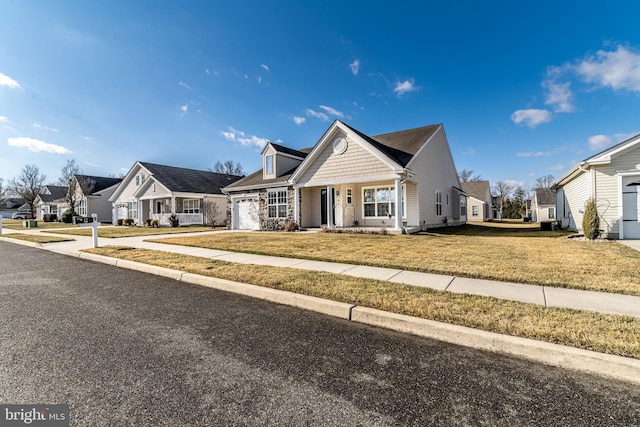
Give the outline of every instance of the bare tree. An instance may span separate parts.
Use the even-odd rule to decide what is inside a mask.
[[[508,182],[504,181],[497,181],[493,186],[494,191],[496,195],[500,198],[500,214],[502,218],[503,212],[503,205],[506,198],[512,193],[514,188],[512,184]]]
[[[553,185],[555,180],[554,176],[549,174],[550,175],[543,176],[536,179],[535,184],[535,188],[549,188]]]
[[[25,165],[18,176],[12,179],[8,182],[7,191],[8,192],[21,198],[28,204],[32,215],[35,214],[34,204],[35,200],[42,190],[46,178],[45,174],[41,174],[39,168],[34,165]]]
[[[226,174],[240,176],[244,175],[243,169],[240,163],[232,160],[227,160],[223,162],[217,161],[213,168],[208,168],[209,171],[213,172]]]
[[[470,170],[464,169],[459,173],[459,178],[461,182],[474,182],[481,181],[482,179],[480,175],[473,175],[474,170]]]
[[[3,182],[4,182],[2,178],[0,178],[0,205],[4,205],[5,201],[5,188],[3,184]]]
[[[71,159],[66,162],[61,171],[61,175],[58,182],[61,186],[67,186],[68,190],[65,197],[65,201],[68,205],[72,215],[77,215],[75,210],[81,197],[90,193],[95,185],[95,180],[92,179],[82,174],[82,172],[74,159]]]
[[[203,217],[205,224],[214,227],[219,224],[219,217],[221,213],[217,203],[213,200],[205,199],[202,206]]]

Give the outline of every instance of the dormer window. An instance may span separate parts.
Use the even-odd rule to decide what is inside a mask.
[[[270,175],[274,173],[273,164],[273,155],[267,155],[265,159],[265,173],[266,175]]]

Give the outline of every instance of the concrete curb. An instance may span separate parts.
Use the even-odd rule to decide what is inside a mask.
[[[632,383],[640,384],[640,360],[601,353],[529,339],[488,332],[472,328],[438,322],[319,298],[269,288],[189,273],[184,273],[166,268],[77,251],[61,251],[48,249],[53,252],[169,278],[191,284],[198,285],[312,311],[360,323],[450,343],[513,356],[549,365]],[[0,239],[37,248],[43,248],[41,244],[0,237]]]
[[[362,307],[355,307],[352,311],[351,321],[384,328],[459,345],[510,355],[549,365],[588,373],[633,383],[640,384],[640,360],[585,350],[572,347],[529,339],[488,332],[472,328],[449,324]]]

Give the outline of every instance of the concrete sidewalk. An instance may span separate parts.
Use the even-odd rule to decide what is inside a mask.
[[[640,360],[535,340],[490,332],[467,327],[444,323],[283,291],[199,275],[81,252],[93,244],[91,237],[73,236],[74,241],[40,245],[0,236],[0,240],[37,247],[58,253],[171,278],[186,283],[221,290],[313,311],[355,322],[450,343],[513,356],[552,366],[574,370],[640,385]],[[178,253],[243,264],[267,265],[329,272],[462,293],[490,296],[503,299],[538,304],[547,307],[564,307],[640,317],[640,297],[594,292],[589,292],[512,283],[452,277],[392,269],[256,255],[145,242],[146,238],[179,237],[174,234],[170,235],[111,239],[101,238],[98,243],[102,246],[121,245]],[[50,234],[34,230],[4,230],[2,234],[16,232]]]
[[[262,265],[320,271],[430,288],[438,290],[492,297],[507,300],[536,304],[546,307],[558,307],[640,317],[640,297],[609,293],[578,290],[544,286],[466,278],[377,267],[250,254],[148,242],[144,240],[191,235],[195,233],[150,236],[145,236],[118,238],[99,238],[99,246],[121,245],[183,254],[236,263]],[[77,256],[81,250],[92,247],[92,237],[78,236],[67,236],[75,241],[44,244],[41,248],[60,253]],[[34,230],[13,230],[3,229],[4,234],[15,232],[41,234],[48,234],[59,237],[62,235]],[[634,248],[640,250],[640,241],[624,242]],[[222,233],[226,231],[213,231],[200,234]]]

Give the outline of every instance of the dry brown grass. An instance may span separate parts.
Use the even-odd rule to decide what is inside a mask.
[[[154,240],[158,242],[240,252],[367,265],[475,278],[634,295],[640,295],[640,252],[615,242],[592,242],[567,239],[568,232],[542,232],[536,225],[514,226],[507,223],[492,223],[488,226],[472,225],[445,228],[417,235],[381,235],[318,233],[277,233],[273,232],[237,233],[225,233]]]
[[[70,228],[77,227],[77,225],[68,224],[56,222],[45,222],[38,219],[37,224],[38,225],[37,229],[47,229]],[[7,229],[20,230],[25,229],[24,225],[24,220],[12,220],[4,219],[2,223],[2,227]]]
[[[111,246],[86,250],[88,252],[160,266],[197,274],[215,277],[339,301],[372,308],[500,333],[640,359],[640,320],[631,317],[601,314],[584,311],[543,307],[538,305],[499,300],[494,298],[451,293],[424,288],[346,276],[330,273],[264,266],[243,265],[178,254]]]
[[[148,236],[168,234],[189,233],[195,233],[197,232],[212,231],[216,229],[206,226],[163,227],[157,228],[149,227],[127,226],[106,226],[98,228],[98,236],[105,238],[118,238],[125,237]],[[51,231],[52,233],[85,236],[92,236],[92,231],[90,227],[83,227],[78,229],[68,230],[61,230]]]
[[[45,243],[53,243],[69,241],[73,241],[75,239],[59,237],[34,234],[10,233],[12,234],[2,234],[1,238],[2,237],[10,238],[20,240],[36,243],[44,244]]]

